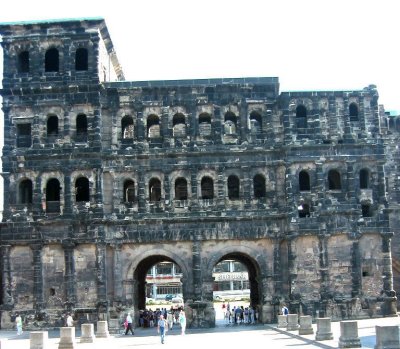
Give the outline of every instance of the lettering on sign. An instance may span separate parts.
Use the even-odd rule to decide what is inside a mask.
[[[217,281],[244,281],[248,280],[248,273],[244,272],[232,272],[230,273],[217,273],[213,274],[214,280]]]

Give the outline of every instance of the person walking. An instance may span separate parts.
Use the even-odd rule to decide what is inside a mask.
[[[23,333],[22,328],[22,319],[20,315],[18,314],[17,313],[15,320],[16,327],[17,331],[17,335],[21,335]]]
[[[168,322],[165,320],[163,315],[160,315],[157,325],[157,331],[160,335],[162,345],[163,343],[164,345],[165,336],[166,332],[168,329]]]
[[[179,321],[181,328],[181,334],[184,335],[185,335],[186,325],[186,319],[185,312],[182,310],[181,309],[179,316]]]
[[[125,335],[129,335],[128,334],[130,330],[133,336],[134,335],[133,324],[132,325],[133,321],[130,313],[128,313],[125,321],[126,322],[126,326]]]

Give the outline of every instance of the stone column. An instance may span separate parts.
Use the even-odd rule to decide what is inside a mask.
[[[391,238],[394,233],[387,233],[382,235],[382,243],[383,269],[382,274],[383,280],[384,302],[384,306],[382,307],[382,311],[384,316],[397,316],[397,305],[396,307],[397,300],[396,293],[393,288],[392,258],[391,255]]]
[[[142,168],[141,167],[138,171],[138,190],[137,188],[138,196],[138,212],[141,213],[145,213],[146,211],[146,189],[145,176],[144,172]]]
[[[399,328],[396,324],[395,326],[375,326],[376,330],[376,344],[374,348],[375,349],[400,349],[399,334]]]
[[[358,335],[358,330],[357,321],[341,321],[340,324],[339,348],[350,348],[361,347],[361,343],[360,339]]]
[[[312,316],[308,315],[304,316],[300,316],[299,321],[299,326],[300,324],[299,331],[299,335],[309,335],[314,333],[314,331],[312,325]]]
[[[296,242],[294,237],[291,237],[288,241],[288,260],[289,278],[288,282],[290,286],[289,293],[290,291],[290,295],[293,295],[293,290],[296,286],[297,270],[296,272],[295,264],[296,256],[294,250],[295,252],[295,244]],[[294,302],[289,302],[292,307],[292,308],[298,306],[298,304],[291,304]]]
[[[68,240],[67,241],[63,241],[62,246],[64,250],[65,271],[64,282],[65,282],[66,302],[70,309],[76,302],[75,283],[75,274],[74,251],[75,245],[72,241]]]
[[[318,236],[319,242],[319,261],[321,280],[321,287],[320,292],[321,296],[321,300],[324,301],[328,299],[329,287],[329,272],[328,251],[328,247],[326,234],[326,230],[322,230]]]
[[[97,321],[97,328],[96,337],[99,338],[109,338],[108,325],[107,321]]]
[[[360,252],[359,241],[358,240],[354,241],[353,240],[352,249],[352,273],[351,271],[352,279],[352,296],[353,298],[361,296],[360,295],[362,282],[361,277],[362,272],[361,263],[361,257]]]
[[[75,347],[75,327],[61,327],[60,330],[60,341],[58,347],[58,349],[74,349]]]
[[[2,279],[1,277],[2,283],[3,295],[2,304],[5,309],[10,309],[14,304],[14,300],[12,290],[11,266],[10,263],[10,253],[11,245],[0,245],[1,257],[1,267]]]
[[[93,141],[91,147],[92,150],[101,152],[101,146],[102,136],[101,138],[102,133],[101,130],[102,128],[101,111],[100,109],[94,109],[93,114],[92,130],[92,134],[89,134],[88,137],[89,141],[91,138]]]
[[[287,315],[278,315],[278,323],[277,327],[280,328],[286,328],[288,323],[287,322]]]
[[[298,314],[288,314],[287,317],[287,331],[294,331],[298,330],[299,326],[298,323]]]
[[[282,289],[282,283],[281,264],[280,251],[281,239],[279,238],[274,238],[273,247],[274,245],[274,250],[273,254],[274,256],[273,269],[274,291],[274,295],[278,295],[283,298]]]
[[[197,232],[195,232],[194,241],[193,240],[192,250],[193,272],[194,299],[195,301],[197,300],[201,300],[202,298],[202,280],[201,257],[201,234]]]
[[[212,125],[211,136],[214,141],[215,139],[215,144],[221,144],[224,132],[223,127],[223,121],[224,117],[225,116],[221,115],[221,111],[219,106],[214,106],[214,121],[212,121]]]
[[[354,143],[354,138],[351,133],[350,119],[349,114],[349,107],[348,109],[349,101],[347,97],[345,99],[344,97],[343,110],[344,130],[344,138],[347,144],[348,143]]]
[[[43,279],[42,275],[43,271],[42,262],[42,244],[35,244],[30,246],[33,252],[33,289],[35,309],[38,310],[42,309],[44,300],[43,291]]]
[[[107,304],[107,290],[106,267],[106,245],[103,243],[96,243],[96,264],[97,276],[96,280],[97,284],[97,299],[99,303],[102,303],[102,305]]]
[[[103,183],[102,179],[103,175],[101,167],[94,170],[95,178],[95,195],[94,199],[96,206],[95,205],[95,210],[96,214],[102,215],[103,211],[103,192],[102,183]]]
[[[95,338],[94,331],[94,325],[89,323],[87,323],[81,325],[81,332],[80,343],[93,343]]]
[[[356,188],[354,174],[354,166],[355,160],[347,161],[347,194],[348,200],[352,205],[356,205],[357,203],[355,189]]]
[[[113,269],[114,271],[114,285],[113,283],[114,291],[114,299],[118,301],[122,300],[123,291],[122,282],[123,281],[122,274],[122,266],[121,251],[122,245],[120,244],[115,244],[114,247]]]
[[[169,107],[162,107],[161,110],[161,122],[160,135],[162,139],[163,144],[163,148],[168,148],[170,145],[170,139],[172,139],[172,128],[170,127],[169,118]]]
[[[48,347],[48,332],[46,331],[33,331],[35,332],[30,332],[30,349],[47,349]]]
[[[64,217],[68,216],[72,214],[72,196],[71,181],[71,175],[70,171],[68,171],[64,173],[64,190],[63,188],[64,196],[64,206],[63,213]]]
[[[331,330],[331,319],[329,318],[317,318],[317,325],[316,340],[318,341],[329,340],[333,339],[333,334]]]

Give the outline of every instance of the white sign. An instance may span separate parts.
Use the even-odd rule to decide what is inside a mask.
[[[248,280],[248,273],[246,272],[230,272],[225,273],[215,273],[213,274],[215,281],[244,281]]]

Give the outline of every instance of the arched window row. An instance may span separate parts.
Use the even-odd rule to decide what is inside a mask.
[[[60,53],[58,47],[51,47],[47,49],[44,55],[44,60],[43,64],[45,72],[60,72]],[[89,67],[89,59],[88,48],[80,47],[75,50],[74,56],[74,65],[75,71],[87,71]],[[16,65],[18,73],[31,73],[31,55],[28,49],[23,51],[19,52],[16,59]]]
[[[336,169],[330,169],[327,174],[327,190],[342,190],[342,180],[340,171]],[[358,175],[358,185],[359,189],[371,189],[371,175],[369,169],[364,168],[359,170]],[[300,191],[311,191],[311,183],[310,176],[309,172],[305,170],[301,170],[298,175],[298,185]]]

